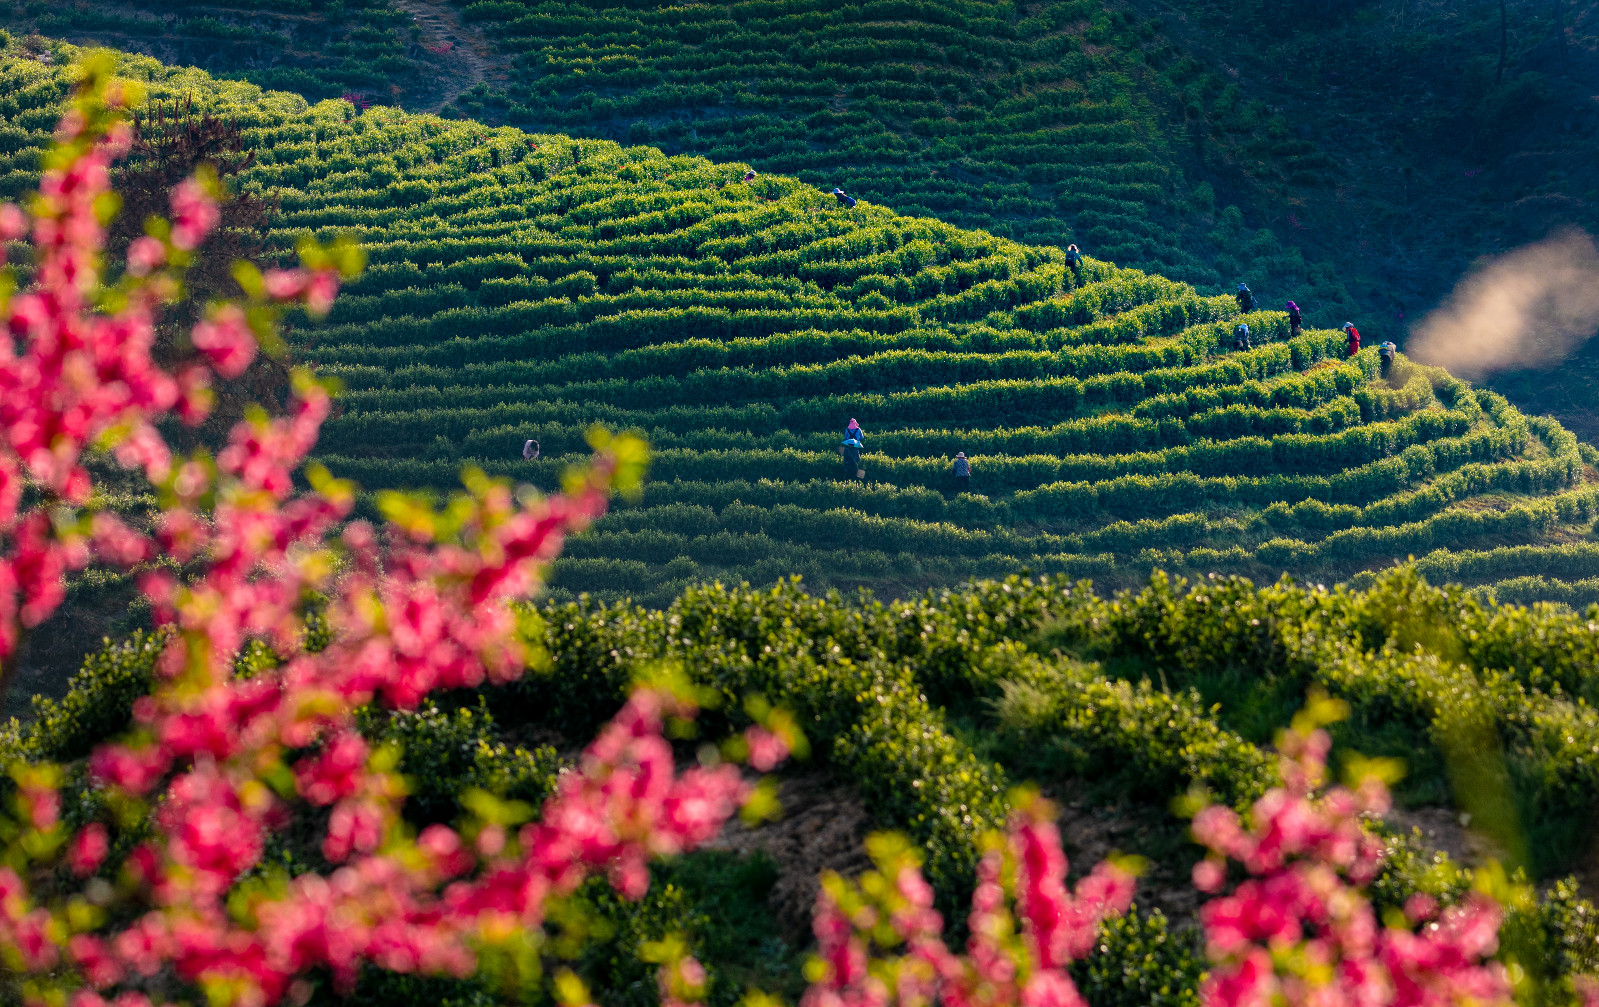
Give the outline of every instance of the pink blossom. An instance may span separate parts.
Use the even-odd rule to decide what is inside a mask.
[[[197,248],[209,233],[220,222],[220,212],[215,200],[207,193],[200,183],[193,179],[185,179],[171,193],[171,207],[173,212],[171,241],[174,246],[187,251]]]
[[[329,311],[336,296],[339,284],[338,274],[328,270],[318,270],[312,274],[306,284],[304,298],[307,310],[314,316],[320,317]]]
[[[300,296],[306,287],[308,275],[304,270],[269,269],[263,272],[263,283],[268,296],[277,300],[291,300]]]
[[[16,204],[7,202],[0,205],[0,241],[15,241],[25,236],[29,229],[29,222],[27,216]]]
[[[964,956],[952,953],[941,939],[942,918],[931,908],[933,893],[920,874],[917,854],[908,847],[878,841],[873,854],[877,869],[857,885],[826,875],[813,919],[820,979],[810,984],[800,1007],[916,1007],[934,1002],[953,1007],[1082,1007],[1082,999],[1064,967],[1089,953],[1100,921],[1126,910],[1132,891],[1132,877],[1109,863],[1098,865],[1072,895],[1065,887],[1066,861],[1054,823],[1055,807],[1035,796],[1024,796],[1013,815],[1007,837],[992,837],[979,864],[968,924],[971,933]],[[881,939],[878,920],[887,920],[904,948],[903,954],[873,963],[867,950]],[[1019,922],[1022,940],[1015,941]]]
[[[166,247],[157,239],[143,235],[131,242],[126,253],[127,269],[129,274],[135,277],[143,277],[148,275],[166,261]]]
[[[1200,993],[1206,1007],[1264,1007],[1281,1003],[1296,1007],[1450,1007],[1461,1002],[1508,1005],[1511,991],[1502,966],[1486,959],[1497,949],[1498,906],[1476,894],[1445,910],[1435,925],[1436,900],[1419,893],[1406,903],[1406,925],[1380,925],[1363,887],[1374,878],[1384,856],[1383,843],[1362,828],[1359,815],[1388,807],[1387,787],[1368,777],[1354,790],[1336,787],[1321,791],[1331,739],[1323,729],[1285,731],[1279,740],[1281,786],[1262,796],[1252,807],[1248,829],[1231,810],[1211,805],[1194,817],[1193,835],[1213,852],[1194,868],[1195,884],[1203,890],[1219,891],[1226,881],[1225,860],[1239,861],[1250,876],[1229,893],[1216,896],[1200,909],[1208,953],[1215,966]]]
[[[1198,862],[1193,869],[1192,878],[1195,888],[1202,892],[1213,893],[1219,890],[1225,882],[1226,874],[1225,866],[1220,860],[1208,858]]]
[[[120,566],[130,566],[147,558],[150,544],[148,539],[133,530],[113,514],[103,511],[94,515],[91,526],[93,547],[96,554],[107,561]]]
[[[748,761],[751,766],[761,772],[768,772],[790,755],[788,742],[781,736],[756,725],[746,728],[744,736],[749,752]]]
[[[323,970],[346,990],[364,965],[435,975],[470,975],[482,935],[513,929],[537,941],[548,900],[570,894],[587,875],[606,875],[629,898],[644,894],[650,858],[693,848],[715,834],[750,790],[731,765],[677,774],[663,719],[693,717],[693,707],[668,693],[636,692],[549,801],[538,821],[513,835],[496,823],[478,829],[475,843],[440,825],[411,840],[399,822],[405,782],[374,760],[355,727],[356,709],[377,701],[408,708],[434,689],[513,680],[526,664],[510,603],[529,594],[565,537],[602,514],[618,456],[602,452],[576,493],[524,503],[504,484],[477,485],[451,509],[460,530],[440,539],[425,530],[346,525],[351,496],[339,487],[299,494],[294,483],[331,408],[326,390],[300,373],[286,415],[238,424],[213,463],[174,458],[158,427],[169,414],[196,423],[211,407],[205,368],[191,363],[170,375],[151,359],[156,312],[189,259],[148,238],[130,248],[124,306],[109,314],[93,305],[104,235],[94,207],[110,185],[109,164],[128,142],[93,74],[58,134],[80,144],[50,163],[29,214],[0,208],[0,239],[34,236],[35,284],[5,304],[0,361],[0,659],[11,655],[21,625],[37,625],[61,603],[64,575],[95,557],[127,567],[159,553],[192,566],[181,581],[168,570],[145,570],[138,580],[167,636],[151,693],[134,702],[134,732],[98,746],[89,759],[90,778],[120,807],[151,806],[149,834],[122,859],[110,922],[84,933],[57,916],[66,900],[36,906],[21,875],[0,867],[0,949],[22,981],[43,983],[78,1007],[102,1007],[101,989],[124,984],[116,1007],[149,1005],[140,988],[200,983],[221,1003],[261,1005],[308,994],[303,975]],[[191,342],[223,377],[240,374],[256,352],[252,326],[288,300],[325,313],[339,289],[335,269],[269,270],[248,319],[240,305],[222,305],[192,331]],[[340,868],[231,897],[300,801],[330,808],[322,852]],[[82,453],[106,440],[119,464],[146,475],[167,501],[147,537],[107,512],[76,518],[95,490]],[[193,252],[218,221],[215,199],[192,178],[173,191],[170,249]],[[20,777],[16,800],[35,830],[59,835],[60,797],[48,771]],[[113,848],[106,827],[94,822],[68,837],[58,857],[80,877],[100,871]],[[325,595],[332,642],[318,654],[304,651],[302,605],[310,592]],[[247,679],[233,674],[232,658],[249,639],[264,639],[285,659]],[[696,999],[705,974],[695,959],[680,955],[669,978],[678,1003]],[[327,562],[328,537],[342,525],[347,564]],[[22,510],[23,481],[32,480],[44,504]]]
[[[219,374],[227,378],[236,378],[247,369],[255,356],[257,345],[243,312],[237,305],[228,305],[219,310],[211,317],[196,324],[192,331],[192,343],[208,357]]]
[[[296,767],[296,782],[299,793],[314,805],[326,805],[353,795],[360,789],[369,751],[365,741],[358,733],[346,732],[327,744],[318,756],[303,759]]]
[[[83,828],[72,840],[68,855],[68,862],[73,873],[81,877],[94,873],[104,860],[109,850],[109,841],[107,832],[104,826],[96,821]]]

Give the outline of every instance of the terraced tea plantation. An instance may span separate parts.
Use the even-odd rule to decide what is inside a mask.
[[[516,130],[277,95],[132,58],[128,70],[162,92],[198,91],[245,125],[260,157],[247,182],[282,199],[275,240],[287,247],[302,232],[353,231],[370,250],[371,266],[325,321],[297,328],[302,355],[346,384],[342,414],[325,428],[323,461],[366,487],[454,487],[463,463],[549,488],[585,450],[591,423],[645,430],[656,451],[647,492],[572,544],[557,567],[556,588],[660,603],[711,577],[759,583],[798,573],[817,586],[873,585],[890,595],[977,575],[1060,572],[1114,586],[1142,581],[1152,568],[1354,581],[1412,553],[1432,579],[1497,584],[1506,596],[1593,600],[1594,453],[1553,422],[1522,416],[1498,397],[1402,360],[1383,378],[1374,348],[1346,360],[1341,333],[1311,330],[1291,339],[1280,313],[1249,314],[1254,349],[1233,351],[1234,301],[1090,258],[1076,275],[1058,248],[1027,245],[862,203],[851,211],[795,179],[763,176],[744,184],[745,166]],[[61,89],[61,70],[15,59],[6,66],[10,194],[22,191]],[[847,479],[836,448],[850,417],[866,427],[865,480]],[[959,450],[972,458],[972,492],[955,494],[950,459]],[[543,456],[521,460],[527,438],[541,441]]]
[[[1180,51],[1155,20],[1093,0],[1059,0],[1033,5],[1004,0],[811,0],[705,5],[634,3],[577,7],[541,0],[410,2],[351,0],[309,8],[302,0],[243,0],[225,5],[185,0],[180,17],[133,16],[110,0],[83,0],[72,9],[0,16],[0,25],[138,51],[319,100],[350,89],[379,104],[444,111],[449,116],[583,137],[654,145],[674,154],[700,154],[718,162],[741,161],[830,190],[835,185],[881,206],[1034,243],[1078,244],[1100,257],[1210,288],[1246,280],[1279,303],[1293,296],[1322,324],[1336,324],[1359,303],[1345,286],[1347,269],[1285,246],[1269,227],[1302,241],[1318,236],[1290,218],[1297,202],[1272,202],[1243,214],[1198,180],[1222,170],[1323,190],[1339,181],[1325,152],[1218,70]]]
[[[1247,227],[1236,208],[1218,214],[1214,190],[1192,178],[1207,145],[1235,133],[1252,138],[1251,158],[1269,162],[1299,185],[1333,184],[1327,155],[1218,73],[1178,50],[1155,19],[1095,0],[1057,0],[1031,5],[1002,0],[767,0],[703,6],[662,3],[595,4],[581,8],[538,0],[457,1],[464,18],[513,64],[513,79],[497,88],[481,85],[456,100],[463,113],[529,128],[655,144],[675,153],[701,153],[718,162],[742,161],[828,189],[835,185],[895,210],[1058,247],[1075,242],[1104,258],[1203,286],[1244,281],[1278,292],[1290,287],[1329,324],[1352,303],[1338,273],[1282,246],[1257,218]]]
[[[23,39],[23,46],[35,55],[57,56],[55,38],[143,53],[173,64],[199,66],[217,75],[299,93],[314,101],[350,92],[385,104],[436,105],[454,94],[445,92],[455,76],[412,25],[414,16],[390,0],[247,0],[241,3],[209,3],[204,0],[169,0],[165,3],[134,5],[112,2],[54,4],[33,0],[0,8],[0,25]]]

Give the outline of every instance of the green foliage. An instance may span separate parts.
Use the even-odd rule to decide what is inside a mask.
[[[1068,668],[1006,680],[996,709],[1000,732],[998,741],[1007,763],[1025,765],[1030,771],[1092,780],[1097,793],[1158,802],[1169,800],[1197,784],[1220,800],[1242,808],[1260,796],[1274,782],[1271,759],[1252,743],[1219,725],[1196,691],[1174,695],[1157,690],[1147,680],[1136,683],[1103,679],[1092,669]]]
[[[640,945],[676,934],[687,936],[705,931],[712,922],[694,903],[683,888],[668,882],[655,881],[646,895],[636,902],[621,898],[601,878],[594,878],[585,883],[575,899],[578,911],[587,917],[586,925],[597,939],[586,945],[574,969],[592,988],[604,991],[600,999],[609,1007],[654,1007],[658,1002],[655,966],[640,959]],[[706,969],[713,988],[718,985],[710,968]],[[732,1003],[725,993],[719,998],[722,1004]]]
[[[1197,988],[1204,975],[1204,961],[1191,932],[1171,933],[1166,917],[1159,909],[1143,914],[1135,905],[1125,916],[1100,923],[1100,939],[1094,953],[1071,965],[1071,973],[1081,993],[1091,1007],[1199,1007]]]
[[[419,101],[430,94],[440,60],[425,56],[402,32],[412,16],[392,0],[343,0],[313,4],[305,0],[257,0],[240,4],[216,5],[181,0],[150,11],[109,4],[11,5],[0,16],[11,29],[22,34],[35,32],[76,41],[113,39],[126,48],[177,53],[179,62],[205,62],[221,77],[244,80],[265,88],[297,92],[314,101],[355,91],[375,100]]]
[[[536,0],[467,5],[465,13],[517,67],[512,81],[461,98],[463,112],[532,128],[655,144],[673,153],[699,153],[797,177],[825,188],[835,185],[904,213],[931,215],[1010,237],[1058,246],[1077,241],[1097,255],[1208,286],[1229,285],[1241,277],[1287,289],[1337,315],[1348,298],[1336,273],[1311,268],[1267,231],[1248,231],[1240,242],[1213,233],[1207,198],[1201,214],[1176,212],[1195,196],[1180,166],[1190,161],[1186,140],[1195,113],[1254,125],[1258,101],[1241,109],[1212,91],[1184,92],[1190,81],[1156,22],[1081,0],[1058,0],[1033,9],[1008,2],[813,2],[714,14],[671,5],[595,6],[578,11]],[[1208,243],[1226,249],[1222,256],[1195,253]]]
[[[561,763],[554,749],[544,745],[532,751],[520,746],[509,746],[497,738],[494,719],[481,697],[477,706],[446,710],[430,699],[415,710],[386,712],[370,709],[364,712],[361,730],[374,745],[396,745],[401,752],[400,767],[411,786],[405,814],[418,825],[436,822],[454,822],[461,814],[460,796],[469,789],[483,790],[505,800],[518,800],[537,808],[553,790]]]
[[[785,992],[796,1000],[804,985],[799,973],[800,958],[778,933],[766,902],[777,876],[777,865],[763,853],[741,856],[718,851],[703,851],[683,857],[657,869],[649,894],[637,904],[620,898],[601,882],[588,882],[578,899],[595,918],[592,925],[608,936],[588,949],[575,965],[607,1007],[653,1007],[658,1001],[654,966],[640,962],[639,945],[674,935],[683,936],[707,965],[709,991],[707,1001],[713,1007],[733,1007],[752,986],[769,992]]]
[[[274,248],[309,232],[356,231],[375,264],[326,321],[302,320],[299,350],[348,389],[323,443],[324,461],[370,488],[453,486],[463,460],[550,489],[584,448],[581,433],[592,421],[643,428],[657,443],[653,484],[571,544],[555,568],[556,600],[526,620],[551,660],[514,686],[405,713],[368,711],[368,736],[402,747],[415,823],[453,820],[468,786],[536,804],[551,789],[557,757],[502,742],[542,728],[576,741],[609,716],[637,671],[671,661],[722,700],[703,723],[710,736],[743,727],[742,700],[758,692],[794,711],[825,768],[863,802],[874,822],[914,836],[951,919],[966,895],[980,835],[1004,820],[1009,782],[1031,775],[1160,808],[1197,786],[1241,807],[1270,783],[1270,736],[1314,686],[1350,703],[1339,741],[1369,755],[1404,755],[1413,773],[1402,799],[1467,808],[1539,877],[1552,877],[1578,857],[1599,801],[1595,612],[1515,608],[1380,568],[1406,553],[1424,554],[1416,569],[1523,597],[1594,598],[1595,455],[1554,422],[1523,416],[1501,398],[1404,359],[1384,378],[1372,349],[1346,360],[1338,333],[1312,329],[1294,338],[1276,311],[1239,316],[1229,298],[1094,257],[1075,275],[1056,246],[1021,242],[1000,213],[988,234],[886,210],[871,198],[847,212],[814,187],[818,161],[771,145],[783,120],[750,114],[700,126],[726,158],[757,142],[801,176],[739,181],[745,166],[605,142],[295,99],[128,57],[123,68],[166,98],[194,89],[206,107],[239,119],[260,153],[244,184],[281,197]],[[1027,30],[983,7],[912,6],[927,38],[810,37],[773,78],[807,85],[776,103],[812,102],[810,128],[862,165],[886,151],[920,173],[900,135],[865,131],[851,105],[940,102],[912,129],[940,159],[1009,179],[989,194],[1026,215],[1033,185],[1061,185],[1087,235],[1127,236],[1125,262],[1166,266],[1143,205],[1159,202],[1167,178],[1102,75],[1013,104],[961,89],[975,68],[997,73],[1023,41],[1077,56],[1132,26],[1088,5],[1050,5]],[[639,942],[684,931],[713,965],[713,1000],[731,1004],[744,978],[791,982],[793,957],[760,926],[770,864],[712,855],[671,867],[643,903],[625,904],[596,886],[583,899],[608,939],[578,965],[618,1007],[653,1002],[653,979],[636,961]],[[572,67],[558,51],[619,11],[553,14],[508,1],[466,8],[513,40],[548,39],[524,107],[574,126],[621,114],[657,140],[648,116],[708,99],[705,66],[658,67],[707,45],[744,55],[771,50],[774,26],[707,22],[627,25],[616,46],[659,35],[664,51],[601,52]],[[25,757],[71,759],[126,726],[160,641],[139,637],[92,657],[68,694],[6,739]],[[1080,978],[1094,1007],[1193,1001],[1193,950],[1153,914],[1111,925]],[[0,140],[10,151],[0,191],[24,192],[62,92],[60,70],[15,57],[0,65]],[[1553,987],[1591,953],[1590,909],[1557,886],[1533,931]],[[966,69],[943,84],[852,78],[845,111],[827,109],[853,61],[934,57]],[[370,975],[359,995],[388,1002],[481,1002],[481,988]],[[766,584],[800,570],[822,586],[876,584],[907,600],[699,584],[717,574]],[[1073,129],[1072,164],[1056,148],[963,114],[986,103],[1035,130]],[[836,439],[850,415],[867,424],[866,484],[840,477]],[[1241,131],[1258,127],[1264,110],[1221,87],[1211,99]],[[1270,245],[1224,209],[1213,240],[1232,249]],[[977,493],[955,494],[945,478],[953,450],[972,455]],[[1422,885],[1426,866],[1409,860],[1394,871],[1394,892]],[[1301,578],[1262,589],[1214,570]],[[1140,590],[1103,598],[1069,578],[1084,577]],[[656,110],[627,104],[645,90],[670,87]],[[244,675],[274,660],[256,647],[238,661]],[[1248,322],[1256,345],[1233,351],[1230,331]],[[542,437],[544,457],[521,461],[523,437]],[[915,594],[980,573],[1004,578]],[[767,97],[733,87],[736,104]]]
[[[1133,837],[1133,850],[1177,861],[1158,865],[1184,879],[1193,850],[1181,844],[1182,822],[1166,817],[1174,799],[1199,788],[1240,807],[1271,785],[1273,762],[1266,744],[1314,687],[1349,703],[1351,717],[1339,727],[1339,751],[1402,757],[1412,777],[1398,792],[1404,803],[1461,808],[1549,890],[1512,913],[1506,945],[1538,976],[1541,1004],[1568,1004],[1572,971],[1593,968],[1592,909],[1559,874],[1583,855],[1599,796],[1599,720],[1587,698],[1599,690],[1599,607],[1581,615],[1549,605],[1523,608],[1488,602],[1459,587],[1434,588],[1402,569],[1359,591],[1207,577],[1191,585],[1160,574],[1140,590],[1106,597],[1064,578],[1009,577],[886,604],[868,595],[812,597],[790,581],[769,589],[698,587],[662,611],[582,600],[525,611],[523,625],[549,658],[518,682],[409,713],[366,712],[364,728],[374,740],[404,745],[404,769],[417,786],[409,816],[418,823],[455,817],[454,795],[470,785],[535,803],[548,791],[558,764],[549,748],[529,753],[499,739],[549,731],[583,739],[616,708],[633,676],[668,662],[719,698],[700,720],[704,741],[747,726],[742,700],[755,694],[778,698],[804,728],[822,771],[862,802],[874,826],[906,831],[924,849],[946,918],[958,920],[982,832],[1003,820],[1008,785],[1022,778],[1148,812],[1168,823],[1159,834]],[[796,953],[772,927],[773,862],[710,851],[663,866],[646,900],[627,904],[596,884],[579,899],[586,925],[605,939],[576,965],[608,1004],[653,1004],[653,975],[636,960],[639,943],[680,932],[712,969],[712,1002],[730,1007],[750,982],[768,989],[797,989]],[[1139,914],[1105,926],[1100,951],[1077,969],[1093,1007],[1155,1002],[1191,1007],[1200,970],[1190,934],[1171,932],[1163,916]],[[1459,867],[1405,839],[1377,888],[1385,906],[1419,889],[1450,898],[1471,883]],[[358,986],[358,1003],[481,1002],[478,985],[409,980],[373,972]],[[75,716],[55,714],[26,729],[30,753],[81,754],[84,726]],[[88,711],[117,676],[85,673],[55,710]],[[116,647],[89,664],[98,669],[154,652]]]
[[[544,627],[553,670],[516,685],[517,709],[579,727],[615,702],[633,667],[670,659],[725,696],[724,710],[750,692],[785,696],[821,753],[869,797],[868,806],[930,846],[932,869],[946,885],[970,867],[954,843],[1002,811],[994,804],[1011,774],[1087,777],[1109,792],[1161,804],[1197,785],[1240,807],[1270,785],[1271,762],[1261,749],[1315,686],[1347,701],[1353,710],[1340,739],[1365,754],[1403,756],[1414,778],[1401,793],[1419,801],[1510,801],[1533,870],[1547,875],[1578,854],[1591,810],[1599,806],[1599,721],[1583,697],[1594,691],[1594,616],[1491,605],[1458,588],[1437,589],[1400,570],[1363,592],[1279,584],[1259,590],[1243,579],[1207,578],[1193,586],[1158,575],[1145,589],[1104,599],[1063,579],[1008,579],[886,606],[869,599],[813,598],[786,584],[769,590],[701,588],[688,591],[664,613],[576,604],[549,608]],[[946,726],[941,706],[979,717],[1003,766],[990,766]],[[1493,764],[1461,761],[1466,748],[1501,753]],[[581,674],[597,655],[604,673]]]
[[[37,695],[33,699],[33,715],[27,723],[18,725],[14,720],[8,732],[19,756],[32,760],[69,761],[85,758],[96,745],[129,729],[135,700],[149,693],[155,661],[168,641],[168,633],[136,631],[129,639],[116,643],[107,640],[102,649],[87,656],[79,672],[69,680],[67,693],[60,701]]]

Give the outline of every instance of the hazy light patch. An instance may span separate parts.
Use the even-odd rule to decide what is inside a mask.
[[[1477,267],[1460,282],[1447,300],[1415,326],[1405,349],[1417,361],[1443,366],[1464,377],[1477,377],[1494,371],[1555,365],[1599,330],[1599,253],[1591,236],[1573,229],[1491,259]]]

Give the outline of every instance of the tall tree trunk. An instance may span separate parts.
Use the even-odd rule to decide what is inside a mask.
[[[1496,86],[1501,85],[1505,66],[1507,48],[1507,27],[1506,0],[1499,0],[1500,26],[1499,55],[1496,76]]]

